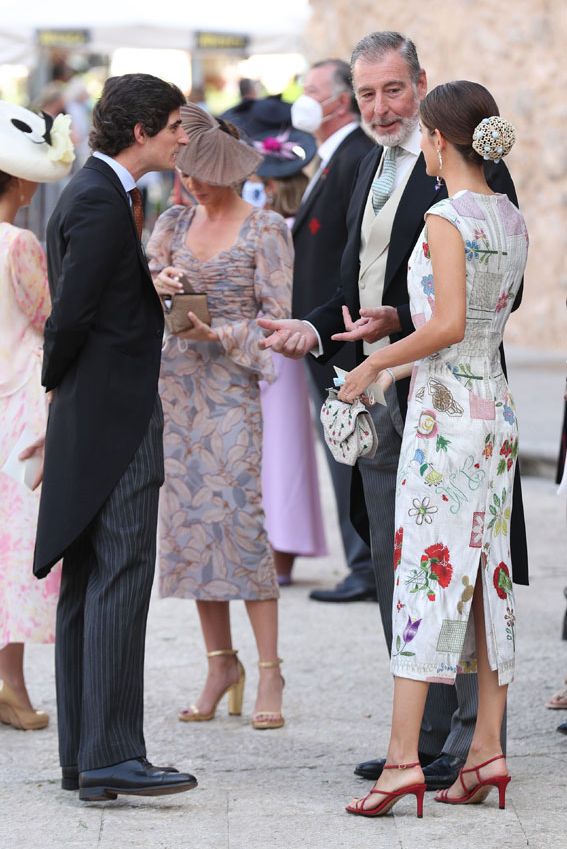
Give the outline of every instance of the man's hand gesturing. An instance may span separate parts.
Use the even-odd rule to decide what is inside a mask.
[[[335,341],[354,341],[363,340],[370,343],[375,342],[401,329],[397,310],[391,306],[384,306],[376,308],[361,308],[360,317],[356,322],[352,320],[348,307],[344,306],[342,308],[345,332],[334,334],[331,338]]]
[[[300,359],[317,346],[318,342],[316,334],[311,327],[300,320],[290,319],[276,321],[269,319],[259,318],[256,323],[265,330],[271,331],[269,335],[260,342],[260,347],[264,349],[270,348],[274,351],[292,359]]]

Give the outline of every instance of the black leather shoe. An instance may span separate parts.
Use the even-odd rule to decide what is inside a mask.
[[[443,753],[439,757],[423,769],[427,790],[438,790],[448,788],[454,783],[458,776],[460,770],[464,765],[466,760]]]
[[[70,767],[62,767],[61,789],[69,791],[75,791],[79,790],[79,772],[76,766]],[[177,769],[173,767],[163,766],[155,767],[163,772],[178,773]],[[144,762],[148,766],[152,766],[146,758],[140,758],[139,760]]]
[[[557,731],[564,734],[567,734],[567,722],[561,724],[557,727]]]
[[[377,596],[376,587],[372,579],[372,583],[370,584],[353,575],[349,575],[333,589],[327,590],[312,590],[309,595],[310,599],[318,601],[331,602],[352,602],[366,600],[370,600],[377,601]]]
[[[386,760],[385,758],[364,761],[357,765],[354,770],[354,774],[363,778],[370,780],[377,780],[382,773]],[[435,755],[428,755],[424,753],[418,753],[419,759],[423,768],[437,760],[439,756]]]
[[[79,798],[83,801],[106,801],[110,799],[116,799],[119,794],[128,795],[156,796],[188,791],[197,786],[197,779],[190,774],[166,771],[152,765],[144,758],[138,758],[102,768],[84,771],[79,774]]]

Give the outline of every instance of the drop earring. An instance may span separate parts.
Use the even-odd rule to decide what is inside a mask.
[[[443,181],[440,173],[436,178],[436,182],[435,187],[437,191],[443,186]],[[438,148],[437,153],[439,165],[439,170],[441,171],[443,167],[443,163],[442,156],[440,148]]]

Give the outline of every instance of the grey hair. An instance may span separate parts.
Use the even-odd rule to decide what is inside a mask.
[[[356,61],[361,60],[370,62],[382,60],[389,51],[398,51],[407,63],[413,84],[417,86],[421,69],[415,45],[410,39],[394,31],[379,31],[371,33],[360,40],[353,50],[351,58],[351,72],[353,71]]]
[[[358,105],[353,90],[351,67],[344,60],[333,58],[329,58],[317,62],[310,67],[313,69],[327,67],[333,67],[333,72],[332,77],[333,93],[338,94],[344,91],[350,94],[351,98],[350,108],[352,112],[358,115],[359,111]]]

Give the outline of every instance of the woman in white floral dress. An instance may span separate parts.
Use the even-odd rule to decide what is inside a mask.
[[[386,812],[405,792],[415,794],[420,808],[425,787],[417,753],[419,731],[429,682],[453,684],[457,672],[479,671],[479,706],[476,728],[465,767],[454,786],[438,795],[437,800],[455,804],[482,800],[492,786],[498,786],[502,808],[509,778],[499,739],[507,692],[514,670],[515,620],[508,532],[518,437],[514,406],[500,363],[499,350],[505,325],[522,280],[527,257],[528,237],[523,217],[506,196],[492,193],[484,177],[483,158],[496,160],[509,151],[514,139],[514,129],[500,118],[493,98],[482,86],[464,81],[436,87],[421,105],[422,147],[428,174],[445,178],[449,197],[433,206],[425,216],[425,226],[408,264],[408,286],[415,334],[376,352],[348,376],[341,397],[350,402],[385,369],[393,367],[399,377],[414,363],[397,482],[394,558],[395,580],[391,669],[395,677],[393,722],[386,769],[369,795],[347,807],[351,813],[376,816]]]

